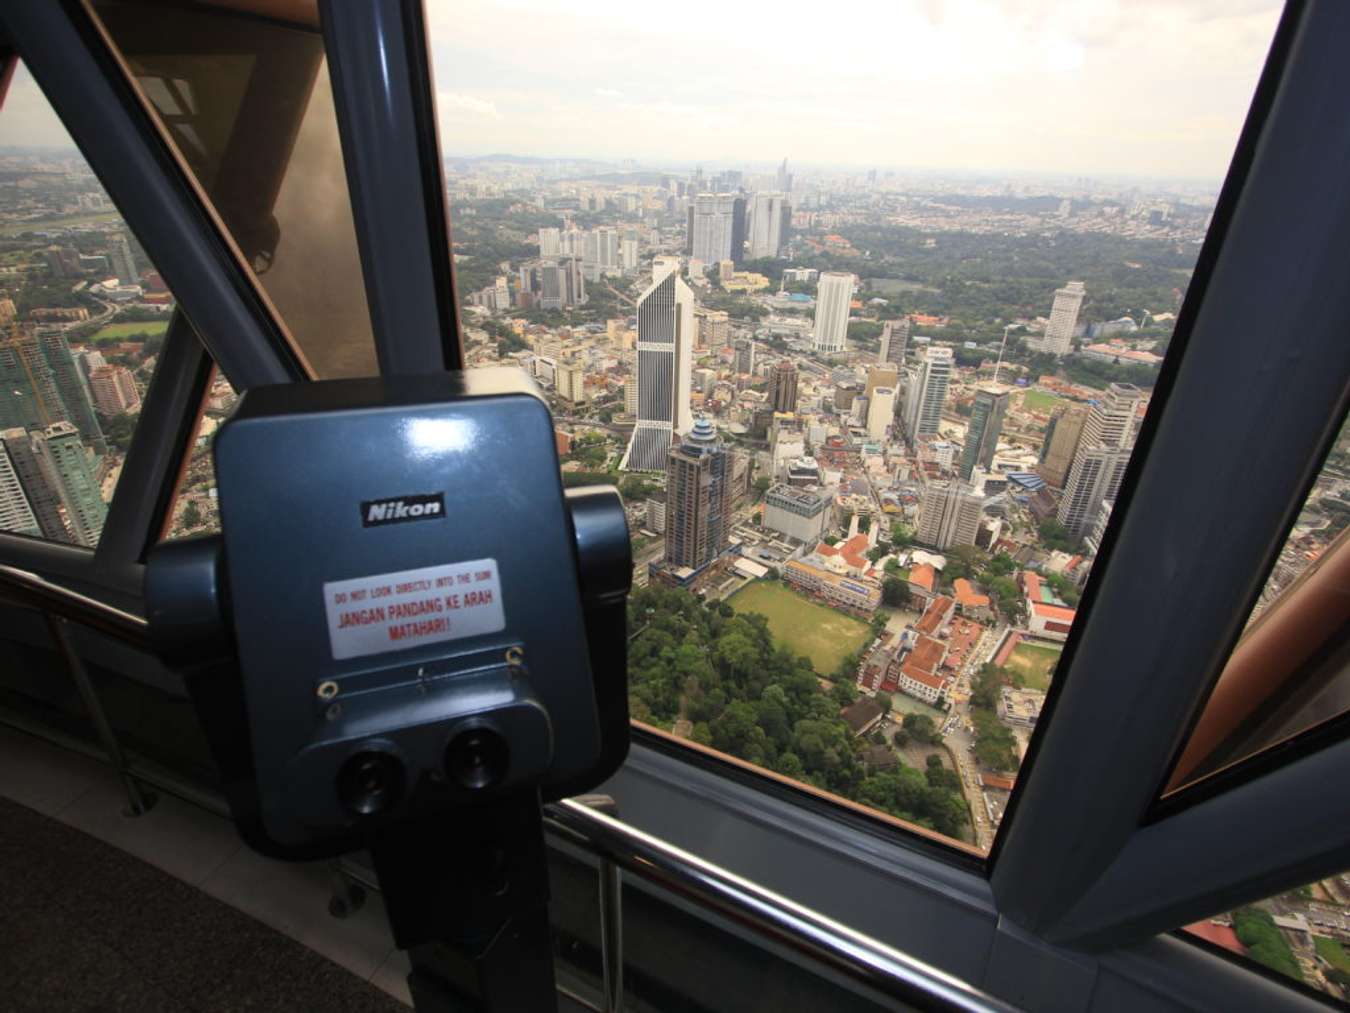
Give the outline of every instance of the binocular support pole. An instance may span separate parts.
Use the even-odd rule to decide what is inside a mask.
[[[434,817],[391,827],[372,844],[371,850],[397,946],[408,951],[413,965],[408,980],[415,1007],[420,1013],[486,1013],[490,1011],[557,1011],[548,902],[548,881],[540,805],[537,792],[466,808],[449,817]]]

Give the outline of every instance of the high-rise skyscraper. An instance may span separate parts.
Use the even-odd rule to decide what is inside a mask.
[[[0,531],[33,536],[41,536],[40,530],[17,473],[3,442],[0,442]]]
[[[553,258],[561,255],[561,241],[560,230],[555,227],[539,228],[539,254],[541,258]]]
[[[781,360],[769,371],[769,381],[766,404],[775,412],[787,413],[796,411],[797,403],[798,372],[796,367],[790,360]]]
[[[874,390],[879,387],[896,388],[899,377],[898,370],[892,365],[877,365],[868,368],[866,375],[866,381],[863,395],[870,398]]]
[[[96,409],[105,416],[114,416],[140,408],[141,400],[131,370],[121,366],[102,365],[94,368],[89,375],[89,384]]]
[[[1076,452],[1087,415],[1087,408],[1078,406],[1060,408],[1048,423],[1039,458],[1038,473],[1052,488],[1063,489]]]
[[[817,352],[830,353],[843,351],[846,344],[848,320],[854,288],[854,277],[851,273],[825,272],[819,276],[812,343]]]
[[[139,284],[140,278],[126,234],[122,233],[114,240],[109,253],[110,261],[115,272],[120,285],[134,285]]]
[[[51,368],[35,334],[16,325],[0,341],[0,427],[41,428],[67,418],[66,406],[62,400]]]
[[[884,323],[878,358],[878,363],[891,363],[901,368],[904,364],[911,327],[911,321],[907,316],[896,320],[889,320]]]
[[[626,237],[621,240],[620,247],[620,268],[626,275],[637,271],[639,257],[639,243],[636,237]]]
[[[40,433],[31,434],[35,455],[49,484],[55,488],[60,498],[75,543],[90,547],[97,545],[106,517],[107,509],[78,431],[70,422],[53,423]]]
[[[1086,294],[1084,283],[1080,281],[1071,281],[1063,288],[1056,290],[1050,316],[1043,336],[1033,336],[1027,340],[1027,346],[1033,350],[1061,356],[1070,352],[1079,313]]]
[[[682,441],[667,451],[667,487],[665,539],[665,562],[670,566],[698,569],[713,561],[727,545],[731,517],[730,458],[710,420],[700,417]]]
[[[39,461],[34,448],[34,442],[28,431],[19,426],[0,431],[0,440],[23,488],[42,537],[56,541],[69,542],[71,538],[69,529],[62,515],[60,495]]]
[[[870,437],[875,440],[885,440],[888,429],[894,420],[896,397],[896,388],[879,386],[873,389],[868,395],[866,428]]]
[[[691,257],[709,265],[729,259],[738,265],[742,262],[745,233],[745,201],[743,197],[728,193],[701,193],[691,203]]]
[[[793,176],[788,172],[788,161],[786,156],[782,161],[777,171],[777,189],[784,193],[791,192]]]
[[[82,439],[93,448],[96,454],[101,455],[107,453],[107,444],[96,416],[88,388],[70,349],[65,335],[59,331],[40,334],[38,340],[65,408],[65,418],[76,426]]]
[[[780,254],[786,237],[789,212],[785,194],[780,192],[755,193],[750,203],[748,230],[749,234],[749,259],[777,258]]]
[[[959,468],[959,477],[968,482],[976,466],[991,470],[998,439],[1001,433],[1010,395],[1009,387],[990,385],[977,390],[973,404]]]
[[[978,533],[983,501],[964,483],[952,481],[930,482],[924,489],[921,497],[919,521],[915,539],[918,543],[942,550],[957,545],[973,545]]]
[[[559,261],[542,264],[540,268],[540,307],[544,309],[561,309],[584,304],[587,300],[585,289],[585,282],[580,261],[574,258],[565,258]]]
[[[1133,448],[1138,426],[1137,411],[1143,392],[1129,384],[1111,384],[1102,399],[1094,403],[1089,410],[1066,482],[1058,513],[1058,520],[1075,537],[1081,536],[1090,528],[1104,500],[1115,500]]]
[[[941,415],[954,365],[953,355],[949,348],[929,346],[916,369],[910,370],[906,387],[905,414],[905,431],[912,444],[921,435],[934,435],[938,433]]]
[[[694,323],[694,297],[691,289],[677,273],[671,272],[655,281],[639,299],[637,305],[637,423],[621,465],[622,469],[636,471],[660,471],[666,468],[666,454],[677,434],[687,432],[692,424],[690,401]]]
[[[755,342],[748,338],[739,338],[734,340],[734,350],[735,356],[734,369],[735,373],[753,374],[755,365],[755,353],[756,349]]]

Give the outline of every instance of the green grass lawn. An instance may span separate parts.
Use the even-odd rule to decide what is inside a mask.
[[[1343,972],[1350,973],[1350,956],[1337,940],[1320,936],[1314,936],[1315,949],[1318,955]]]
[[[1006,664],[1007,668],[1018,673],[1023,677],[1026,687],[1046,692],[1049,686],[1051,674],[1061,655],[1060,649],[1022,643],[1019,643],[1010,656]]]
[[[1045,412],[1051,410],[1061,403],[1062,399],[1046,392],[1028,389],[1024,393],[1024,407],[1029,410]]]
[[[105,212],[91,212],[77,215],[11,224],[0,226],[0,235],[9,236],[32,231],[47,231],[84,225],[117,221],[120,217],[114,210]]]
[[[797,654],[808,656],[819,675],[830,676],[838,666],[841,660],[864,645],[869,640],[869,628],[865,623],[829,608],[815,604],[776,582],[756,581],[726,600],[737,612],[754,612],[767,616],[771,631],[777,640]]]
[[[103,327],[93,335],[91,340],[98,342],[107,342],[121,340],[133,335],[144,334],[155,336],[161,335],[167,330],[168,320],[164,320],[115,323]]]

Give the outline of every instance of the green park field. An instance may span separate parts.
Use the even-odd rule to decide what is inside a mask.
[[[107,342],[123,340],[133,335],[141,335],[160,336],[167,330],[168,320],[127,322],[110,324],[102,328],[91,337],[94,342]]]
[[[1060,658],[1061,649],[1029,644],[1024,642],[1017,645],[1008,659],[1006,667],[1022,676],[1028,688],[1044,691],[1048,689],[1052,673]]]
[[[1062,399],[1046,392],[1029,389],[1024,392],[1024,407],[1028,410],[1044,412],[1051,411],[1060,403]]]
[[[794,653],[808,657],[819,674],[828,678],[843,659],[863,646],[869,640],[869,629],[866,623],[805,599],[777,582],[756,581],[726,600],[738,612],[752,612],[764,615],[775,638]]]

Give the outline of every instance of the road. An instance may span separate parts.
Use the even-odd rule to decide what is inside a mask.
[[[952,696],[952,706],[947,720],[942,727],[944,740],[956,758],[964,792],[974,820],[977,846],[986,849],[991,848],[997,828],[993,810],[980,781],[980,773],[973,749],[975,741],[969,710],[972,679],[993,654],[1008,627],[998,627],[985,631],[973,649],[969,652],[965,663],[957,674]]]

